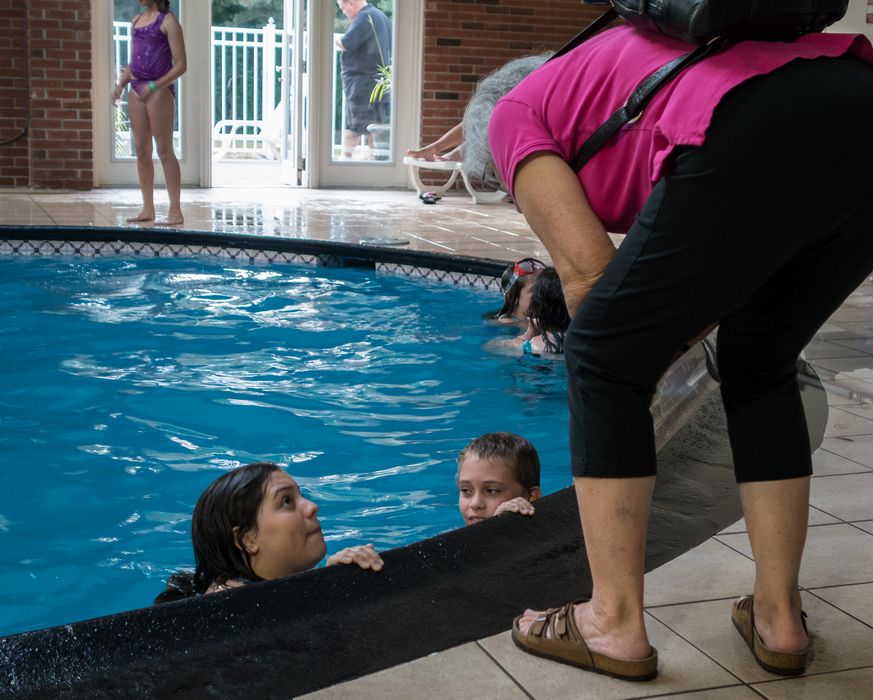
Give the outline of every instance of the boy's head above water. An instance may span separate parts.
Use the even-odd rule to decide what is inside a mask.
[[[467,525],[489,518],[507,510],[529,514],[534,511],[529,503],[540,498],[540,466],[538,454],[532,444],[524,438],[513,433],[499,432],[486,434],[474,440],[462,450],[458,457],[458,470],[456,478],[459,490],[459,510]]]

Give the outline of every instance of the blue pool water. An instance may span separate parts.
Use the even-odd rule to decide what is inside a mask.
[[[483,347],[488,340],[515,332],[483,321],[483,313],[499,305],[496,294],[353,270],[284,266],[257,267],[204,259],[0,258],[0,301],[5,311],[0,333],[0,576],[0,635],[148,606],[170,572],[192,565],[189,518],[200,492],[225,469],[259,459],[282,462],[319,507],[329,553],[348,545],[372,542],[382,551],[461,526],[454,481],[456,453],[473,437],[492,430],[513,430],[531,439],[541,452],[545,493],[569,484],[564,364],[493,354]]]

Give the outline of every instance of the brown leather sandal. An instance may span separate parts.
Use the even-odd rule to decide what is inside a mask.
[[[636,660],[619,659],[589,650],[576,625],[572,612],[575,605],[588,601],[584,599],[569,603],[562,607],[548,609],[539,616],[525,635],[519,629],[520,616],[513,621],[512,632],[513,642],[521,649],[530,654],[623,680],[634,681],[651,680],[657,676],[657,651],[652,647],[650,656]]]
[[[753,606],[753,595],[740,597],[733,605],[732,612],[732,620],[735,627],[748,646],[756,662],[765,670],[772,673],[785,676],[801,675],[805,670],[809,646],[801,652],[790,653],[773,651],[766,646],[755,629]],[[806,618],[805,612],[801,612],[801,622],[805,631],[807,631]]]

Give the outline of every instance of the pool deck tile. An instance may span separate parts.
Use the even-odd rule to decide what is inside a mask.
[[[800,574],[800,586],[809,588],[873,582],[873,535],[848,523],[817,526],[809,528]],[[717,535],[718,540],[751,558],[751,551],[747,536],[743,534]]]
[[[353,681],[336,685],[301,697],[310,700],[345,700],[352,698],[359,700],[407,700],[412,697],[421,700],[442,700],[446,698],[500,698],[523,700],[529,696],[494,661],[478,643],[469,643],[387,669]]]
[[[825,324],[807,350],[807,359],[816,367],[828,393],[830,412],[825,440],[814,457],[811,523],[801,576],[805,609],[809,612],[814,655],[806,676],[784,680],[757,667],[729,623],[731,597],[749,592],[753,567],[744,521],[740,520],[698,547],[647,575],[648,629],[660,656],[660,676],[652,683],[626,683],[526,655],[513,646],[507,632],[314,693],[308,698],[540,698],[640,698],[654,695],[692,700],[743,700],[754,698],[868,699],[873,680],[873,548],[873,384],[873,280],[864,282]],[[549,260],[544,248],[511,204],[473,206],[465,194],[449,194],[434,206],[423,205],[411,191],[250,188],[184,189],[185,229],[350,242],[373,236],[388,236],[409,241],[402,249],[454,253],[509,261],[530,255]],[[84,192],[0,191],[0,223],[117,226],[140,209],[139,191],[134,188],[113,188]],[[167,211],[163,192],[158,192],[158,217]]]
[[[650,606],[665,605],[722,598],[734,595],[738,596],[752,588],[754,580],[754,563],[752,559],[712,537],[702,544],[656,569],[646,575],[645,586],[646,603]]]
[[[754,684],[754,689],[770,700],[869,700],[873,683],[873,666],[860,669],[835,673],[789,679],[766,683]]]
[[[744,591],[738,590],[734,596],[719,600],[649,609],[649,613],[746,684],[774,679],[773,675],[758,666],[751,655],[746,644],[735,630],[730,619],[732,601]],[[804,609],[807,613],[812,650],[807,671],[810,675],[873,665],[873,628],[805,590],[802,594]]]
[[[736,684],[738,680],[693,646],[655,619],[649,616],[647,623],[651,643],[659,652],[659,674],[656,679],[646,682],[629,682],[614,679],[529,655],[515,647],[508,632],[495,635],[480,642],[484,649],[533,697],[554,700],[588,698],[602,700],[652,696]]]

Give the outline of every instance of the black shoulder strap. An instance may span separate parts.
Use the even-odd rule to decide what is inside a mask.
[[[550,61],[567,53],[600,31],[619,16],[617,12],[611,5],[607,10],[583,29],[574,37],[552,55],[548,60]]]
[[[577,173],[621,127],[640,118],[645,107],[658,91],[687,67],[712,53],[725,42],[720,36],[699,46],[658,69],[637,86],[623,105],[584,142],[571,165]],[[611,6],[596,19],[588,25],[550,57],[550,61],[569,52],[599,32],[619,16],[614,7]]]
[[[677,58],[655,71],[639,84],[621,107],[584,142],[572,164],[574,171],[578,172],[621,127],[640,118],[645,107],[659,90],[687,67],[707,56],[723,44],[724,40],[719,37],[697,47],[692,51]]]

